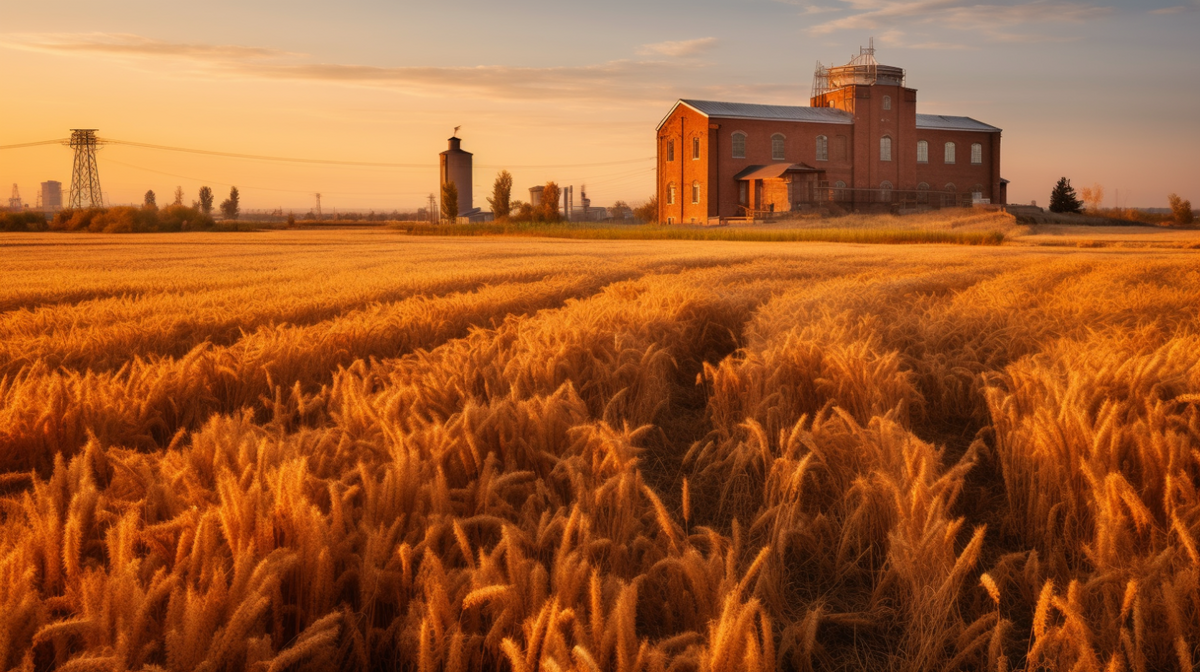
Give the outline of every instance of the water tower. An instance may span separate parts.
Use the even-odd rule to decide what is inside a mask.
[[[449,182],[453,182],[457,188],[458,206],[458,215],[464,215],[474,209],[473,202],[472,186],[473,178],[472,153],[465,151],[461,149],[461,140],[455,135],[448,140],[450,148],[440,154],[440,181],[442,186]]]

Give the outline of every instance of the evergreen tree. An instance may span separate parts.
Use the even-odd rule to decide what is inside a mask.
[[[237,187],[231,187],[229,198],[224,201],[220,207],[223,216],[227,219],[234,220],[238,219],[240,207],[239,208],[240,196]]]
[[[1075,191],[1066,177],[1062,177],[1058,182],[1053,190],[1051,195],[1049,208],[1051,212],[1058,213],[1081,213],[1082,202],[1077,196]]]
[[[487,199],[492,208],[494,219],[498,220],[509,217],[511,210],[511,192],[513,181],[512,175],[506,170],[502,170],[497,176],[493,188],[493,196]]]
[[[205,215],[211,214],[213,208],[214,196],[210,187],[206,186],[202,186],[199,191],[198,195],[199,201],[198,206]]]
[[[458,189],[453,181],[448,181],[442,185],[441,194],[441,212],[442,220],[451,223],[456,223],[458,215]]]
[[[183,205],[184,194],[182,186],[177,186],[177,187],[174,193],[174,205],[181,206]]]
[[[156,201],[156,196],[154,190],[148,190],[144,196],[144,207],[156,209],[157,208]]]

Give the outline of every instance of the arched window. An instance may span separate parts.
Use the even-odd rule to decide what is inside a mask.
[[[978,165],[982,164],[982,145],[978,143],[971,144],[971,163],[974,165]]]
[[[668,184],[667,191],[667,204],[675,204],[676,184],[672,182]]]
[[[821,135],[816,137],[816,161],[829,161],[829,144],[827,136]]]
[[[674,161],[675,157],[675,145],[674,140],[668,140],[667,147],[667,161]]]
[[[846,182],[839,180],[835,183],[834,196],[834,200],[844,200],[845,194]]]
[[[880,161],[892,161],[892,139],[888,136],[883,136],[880,141]]]
[[[692,148],[693,160],[698,160],[700,157],[700,141],[699,137],[693,137]]]
[[[883,96],[882,109],[884,110],[891,110],[891,100],[890,96]]]
[[[781,134],[774,134],[771,139],[772,153],[772,159],[776,161],[781,161],[785,160],[785,137]]]
[[[943,188],[942,201],[943,207],[957,205],[956,186],[952,183],[948,183]]]
[[[922,182],[917,186],[917,203],[928,203],[930,184]]]
[[[694,181],[692,187],[692,203],[697,205],[700,201],[700,181]]]
[[[880,186],[879,198],[880,202],[890,203],[891,201],[893,185],[890,181],[883,181]]]
[[[944,188],[944,191],[952,193],[956,193],[956,185],[952,183],[947,183]]]
[[[742,132],[735,132],[732,136],[732,158],[739,159],[745,159],[746,134]]]
[[[982,184],[976,184],[972,189],[972,199],[982,200],[984,196],[983,195],[984,189]]]
[[[954,142],[946,142],[945,146],[944,163],[949,164],[955,164],[956,160],[956,147]]]
[[[921,140],[917,142],[917,163],[928,163],[929,159],[928,150],[929,146],[927,141]]]

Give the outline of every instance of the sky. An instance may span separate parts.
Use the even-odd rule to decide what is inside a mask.
[[[815,64],[843,64],[873,37],[880,62],[905,68],[922,113],[970,116],[1003,129],[1002,169],[1012,202],[1046,202],[1057,177],[1068,176],[1075,186],[1103,185],[1108,206],[1163,207],[1172,191],[1200,204],[1200,0],[608,0],[604,2],[448,0],[237,1],[7,0],[0,15],[0,75],[5,96],[0,108],[0,146],[67,137],[70,128],[96,128],[102,139],[261,156],[392,165],[370,167],[228,158],[113,143],[99,151],[100,178],[108,201],[139,202],[153,188],[162,204],[181,185],[190,204],[201,184],[211,186],[221,199],[236,184],[244,208],[307,211],[321,192],[323,211],[416,209],[438,185],[437,156],[457,125],[464,149],[474,153],[474,206],[486,208],[495,172],[505,167],[515,175],[514,198],[549,180],[586,190],[595,205],[644,202],[654,191],[655,127],[678,97],[807,106]],[[0,151],[0,187],[16,182],[31,205],[41,180],[71,181],[71,149],[49,145]]]

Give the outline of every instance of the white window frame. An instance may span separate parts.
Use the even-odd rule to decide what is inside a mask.
[[[771,137],[772,161],[786,161],[786,136],[780,133],[774,133]]]
[[[675,194],[676,188],[675,183],[671,182],[667,185],[667,205],[675,205]]]
[[[672,163],[675,159],[675,144],[673,139],[669,139],[667,143],[667,161]]]
[[[698,160],[700,157],[700,137],[693,137],[692,150],[693,148],[693,160]]]
[[[892,110],[891,101],[891,97],[886,95],[883,97],[882,110]]]
[[[829,161],[829,140],[827,136],[823,135],[819,135],[816,139],[816,153],[815,160],[825,162]]]
[[[926,164],[929,162],[928,153],[928,149],[929,143],[923,139],[917,142],[917,163]]]
[[[982,165],[983,161],[982,156],[982,143],[973,143],[971,146],[971,165]]]
[[[946,142],[944,148],[944,163],[948,165],[952,165],[956,164],[956,144],[953,142]]]
[[[747,135],[745,132],[737,131],[731,134],[731,149],[732,159],[746,159],[746,145]]]
[[[880,138],[880,160],[888,162],[892,161],[892,138],[887,135]]]

